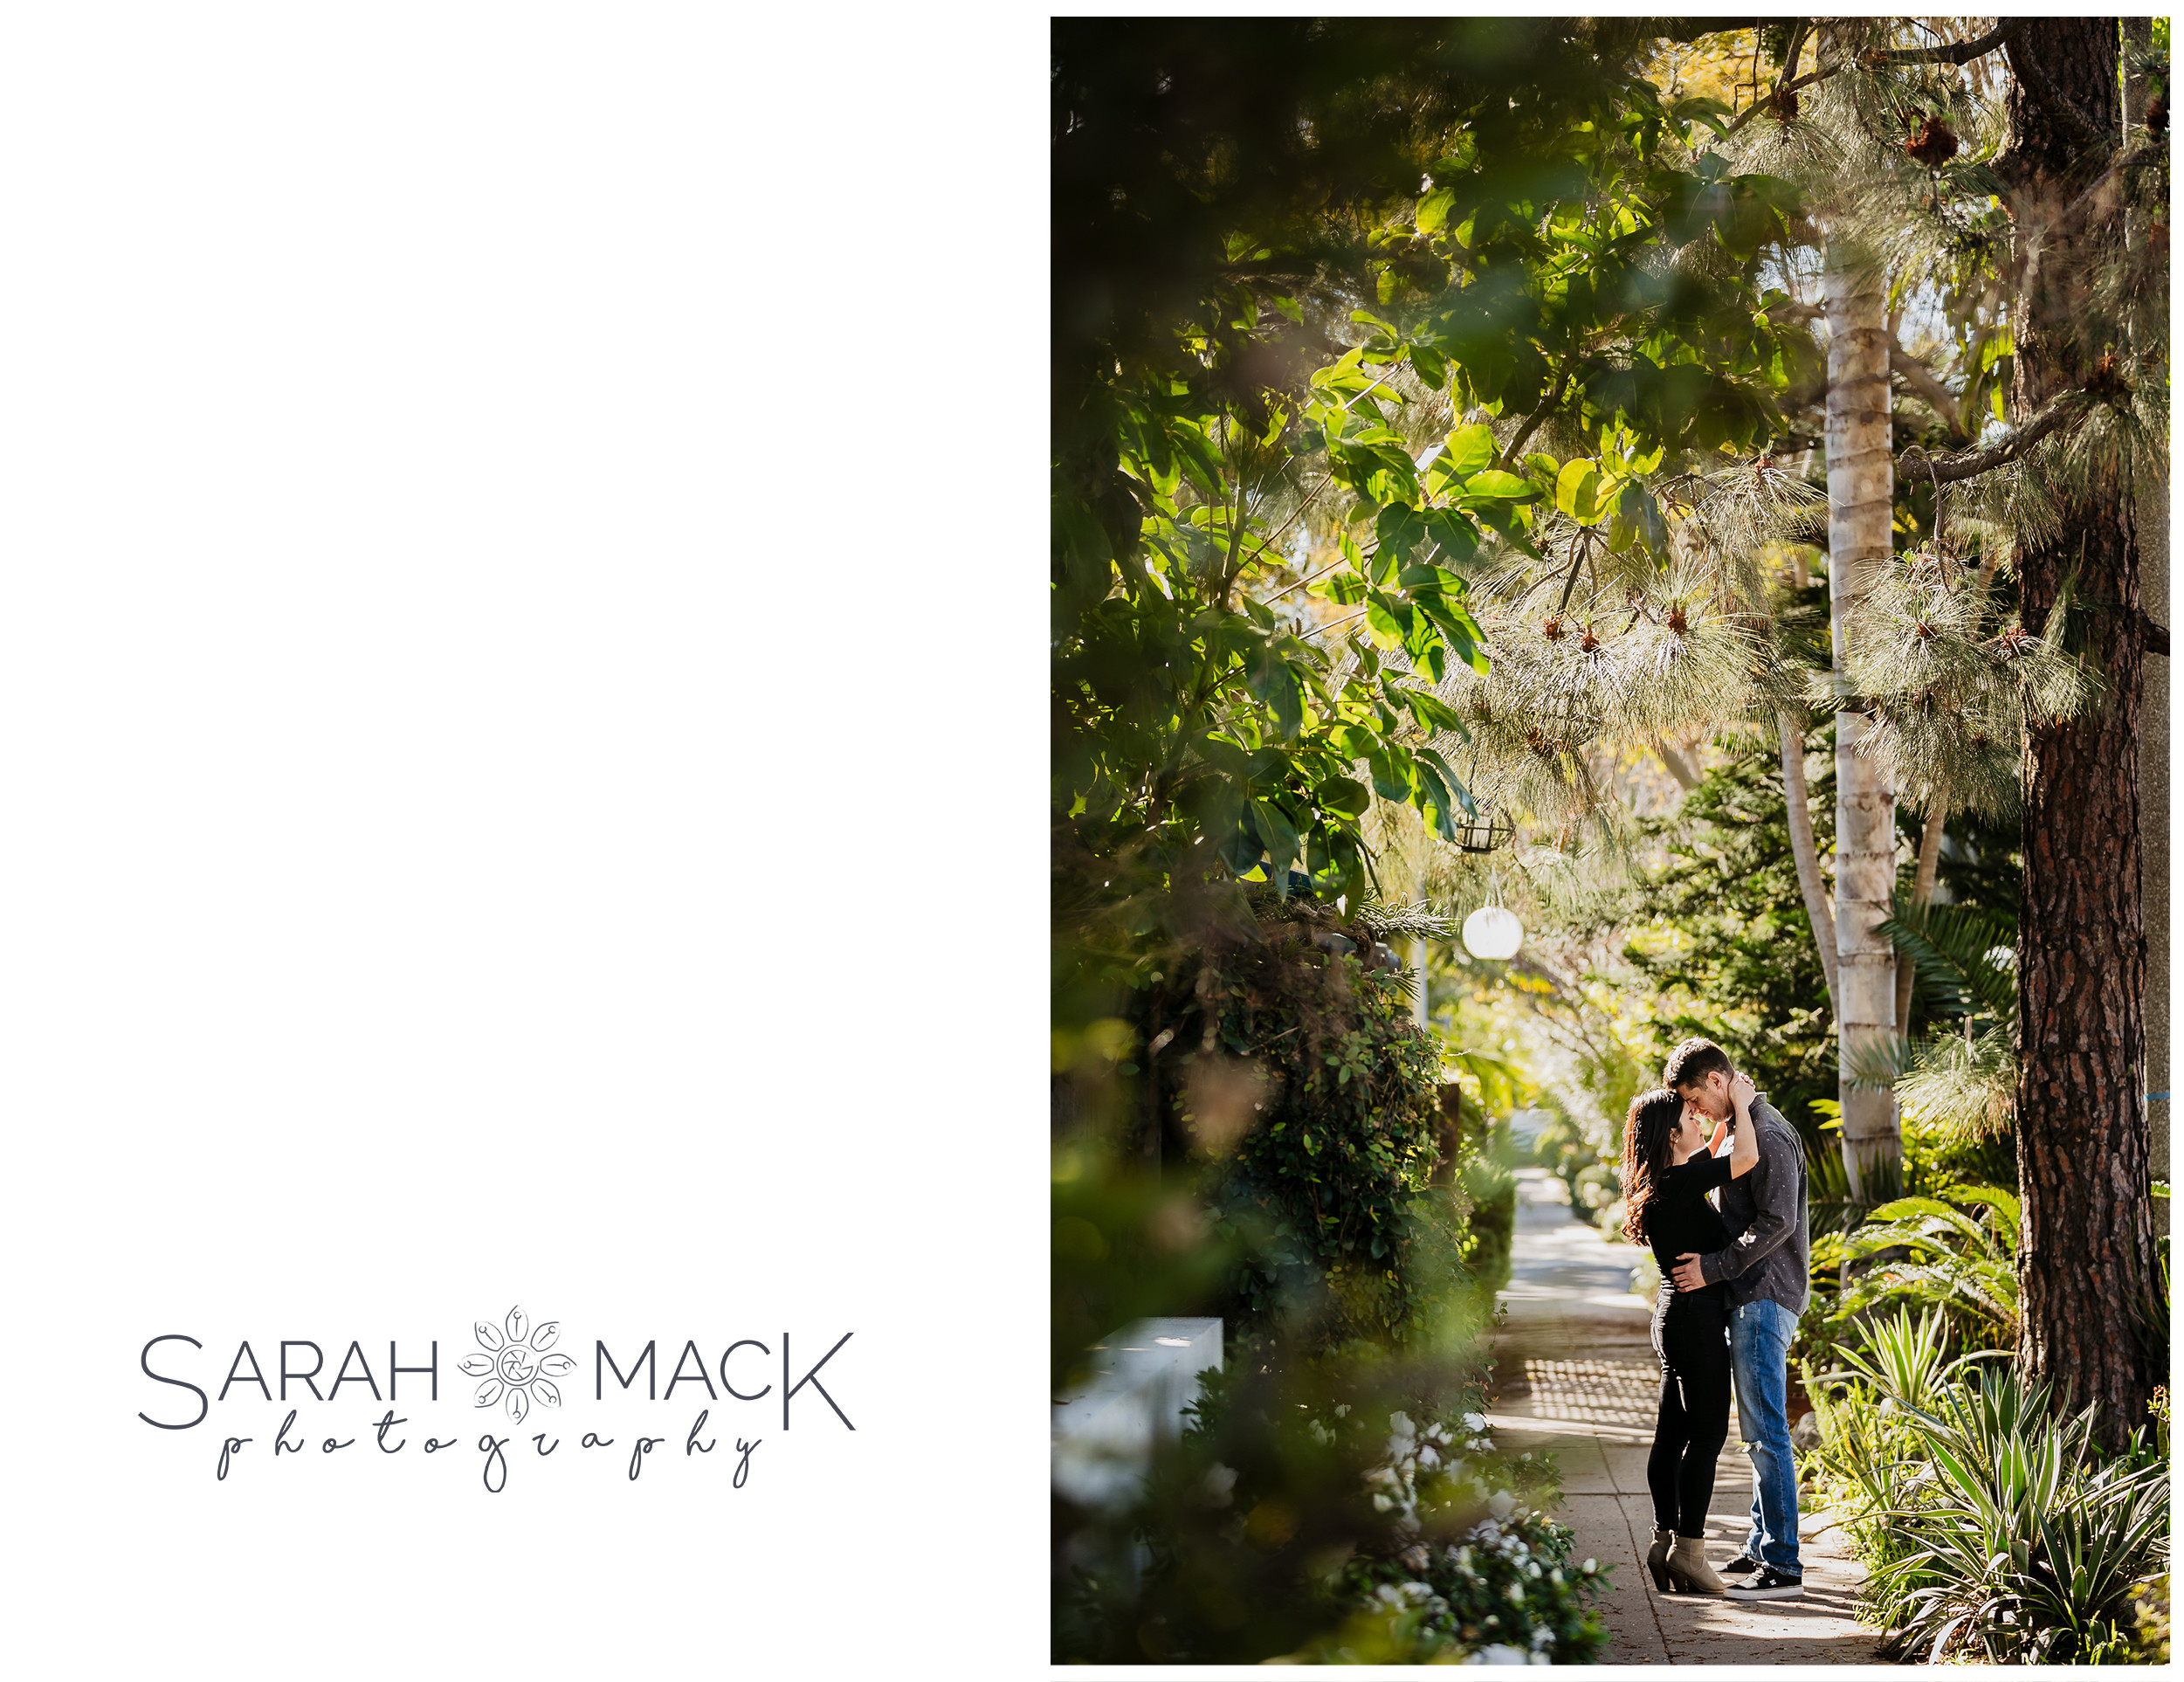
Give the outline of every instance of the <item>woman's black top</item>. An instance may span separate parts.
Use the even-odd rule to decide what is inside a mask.
[[[1702,1148],[1681,1165],[1668,1168],[1659,1180],[1645,1205],[1643,1227],[1662,1274],[1663,1289],[1658,1306],[1665,1310],[1673,1296],[1679,1304],[1710,1299],[1726,1303],[1726,1286],[1719,1281],[1697,1293],[1677,1293],[1672,1272],[1685,1253],[1710,1254],[1728,1248],[1728,1235],[1719,1211],[1707,1201],[1706,1192],[1726,1183],[1733,1175],[1730,1157],[1712,1155]]]

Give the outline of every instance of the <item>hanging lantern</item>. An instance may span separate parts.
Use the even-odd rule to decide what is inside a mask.
[[[1491,807],[1482,806],[1474,812],[1457,818],[1452,826],[1457,845],[1466,853],[1486,854],[1506,845],[1513,838],[1513,822]]]
[[[1463,926],[1462,937],[1465,948],[1473,956],[1485,960],[1505,961],[1514,956],[1522,942],[1524,933],[1521,924],[1514,914],[1498,904],[1484,906],[1472,913]]]

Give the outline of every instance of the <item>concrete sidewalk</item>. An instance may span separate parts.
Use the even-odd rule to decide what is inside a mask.
[[[1491,1422],[1501,1446],[1552,1453],[1562,1474],[1566,1520],[1577,1534],[1577,1554],[1616,1566],[1602,1610],[1612,1636],[1602,1662],[1613,1664],[1829,1665],[1876,1663],[1877,1633],[1854,1622],[1851,1607],[1861,1573],[1825,1514],[1801,1513],[1801,1551],[1807,1589],[1802,1601],[1750,1603],[1656,1593],[1643,1565],[1653,1524],[1645,1472],[1658,1396],[1660,1368],[1650,1345],[1650,1306],[1628,1291],[1639,1251],[1574,1218],[1563,1184],[1542,1168],[1519,1173],[1519,1208],[1505,1326],[1497,1341],[1496,1397]],[[1717,1565],[1735,1555],[1745,1536],[1753,1486],[1733,1413],[1709,1515],[1707,1554]]]

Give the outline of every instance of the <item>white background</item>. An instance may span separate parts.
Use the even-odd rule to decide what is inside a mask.
[[[864,1674],[920,1663],[969,1677],[1044,1665],[1044,20],[827,11],[789,24],[718,6],[16,7],[0,28],[0,1230],[7,1668],[18,1676],[309,1675]],[[746,1488],[680,1452],[687,1390],[643,1423],[671,1439],[633,1486],[617,1455],[513,1466],[506,1495],[482,1492],[459,1361],[470,1322],[517,1304],[569,1327],[571,1434],[590,1426],[589,1341],[706,1348],[790,1332],[802,1365],[854,1331],[823,1376],[855,1433],[806,1390],[786,1435],[763,1404],[714,1421],[766,1438]],[[195,1405],[138,1373],[144,1340],[176,1331],[160,1361],[212,1389],[245,1336],[271,1375],[283,1337],[414,1359],[439,1338],[442,1406],[399,1410],[464,1449],[376,1458],[364,1399],[302,1410],[309,1454],[260,1460],[281,1410],[233,1396],[196,1431],[149,1430]],[[258,1439],[216,1483],[220,1429]]]

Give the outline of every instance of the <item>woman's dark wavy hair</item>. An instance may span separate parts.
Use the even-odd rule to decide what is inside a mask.
[[[1626,1210],[1622,1226],[1626,1236],[1633,1244],[1647,1244],[1646,1219],[1648,1206],[1669,1164],[1670,1139],[1685,1108],[1685,1100],[1670,1090],[1660,1088],[1639,1093],[1630,1103],[1624,1122],[1622,1176]]]

